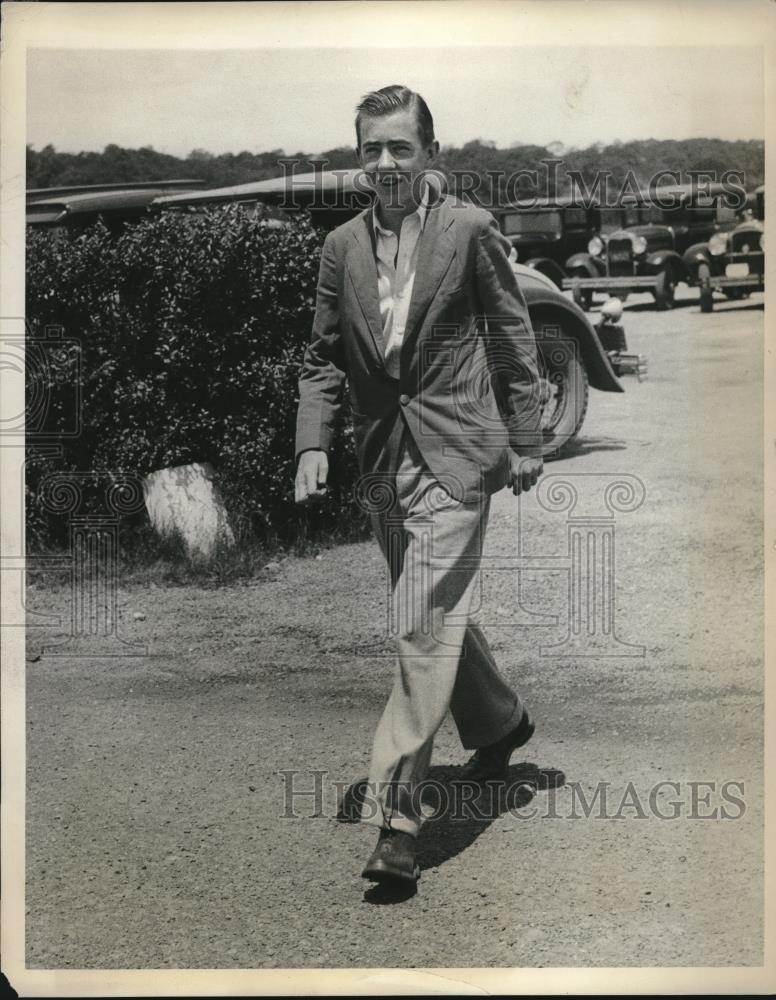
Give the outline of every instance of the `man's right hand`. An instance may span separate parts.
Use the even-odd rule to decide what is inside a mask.
[[[300,505],[308,505],[319,500],[325,496],[327,491],[326,486],[328,474],[328,462],[327,453],[322,450],[307,450],[300,455],[295,482],[295,502]]]

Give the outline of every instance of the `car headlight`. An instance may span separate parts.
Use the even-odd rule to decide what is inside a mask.
[[[604,244],[602,240],[599,236],[595,236],[588,242],[588,253],[592,256],[596,256],[600,255],[604,248]]]
[[[724,233],[714,233],[709,240],[709,252],[713,255],[718,256],[725,253],[727,248],[727,235]]]
[[[643,254],[647,248],[647,241],[645,237],[640,235],[632,236],[632,245],[634,254],[637,255]]]

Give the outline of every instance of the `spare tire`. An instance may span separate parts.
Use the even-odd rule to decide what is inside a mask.
[[[583,423],[588,405],[589,385],[586,369],[580,356],[576,340],[562,340],[553,344],[551,339],[544,340],[537,330],[539,347],[538,356],[540,375],[549,386],[549,398],[544,407],[542,419],[542,431],[543,437],[542,456],[549,459],[562,456],[576,437]]]

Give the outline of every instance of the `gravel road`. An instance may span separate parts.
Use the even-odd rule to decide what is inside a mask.
[[[495,498],[485,554],[495,557],[483,578],[481,620],[504,671],[522,692],[538,724],[535,738],[513,758],[511,777],[523,787],[489,814],[431,818],[420,835],[422,875],[416,895],[395,897],[359,878],[375,834],[361,825],[336,822],[336,787],[365,775],[373,731],[392,681],[384,570],[375,542],[336,547],[315,558],[287,558],[249,583],[217,589],[121,584],[121,636],[146,646],[146,656],[43,656],[27,666],[27,962],[32,968],[130,968],[686,966],[756,966],[762,963],[762,329],[762,296],[702,315],[691,292],[670,313],[657,313],[635,296],[624,313],[630,348],[649,355],[649,381],[628,381],[626,395],[594,393],[575,454],[545,468],[595,492],[605,476],[637,476],[646,494],[637,510],[616,513],[615,623],[622,655],[557,655],[569,627],[568,512],[544,510],[533,493],[519,503],[506,490]],[[449,719],[438,735],[431,775],[443,782],[466,757]],[[69,616],[69,589],[33,583],[27,611]],[[64,639],[65,626],[29,628],[30,657]],[[502,557],[516,554],[518,533],[524,554],[546,564],[519,572]],[[604,788],[608,805],[585,818],[580,799]],[[295,770],[295,789],[320,788],[321,795],[288,802],[289,776]]]

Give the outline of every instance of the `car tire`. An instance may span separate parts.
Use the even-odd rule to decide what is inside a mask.
[[[545,406],[542,421],[543,439],[542,456],[547,459],[562,457],[568,450],[582,426],[588,405],[589,385],[586,369],[579,355],[575,340],[562,341],[555,345],[541,346],[541,332],[538,333],[540,374],[551,386],[551,398]]]
[[[697,276],[700,287],[700,309],[702,313],[711,313],[713,310],[713,292],[708,283],[710,276],[710,269],[709,265],[705,263],[701,263],[698,268]]]
[[[671,309],[674,303],[674,297],[676,281],[672,272],[668,269],[663,269],[657,276],[657,282],[653,293],[655,300],[657,309],[661,311]]]

